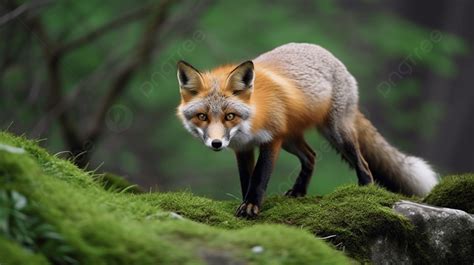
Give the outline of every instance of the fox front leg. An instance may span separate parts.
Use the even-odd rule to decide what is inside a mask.
[[[244,200],[247,193],[250,181],[252,175],[254,170],[255,162],[254,149],[249,149],[251,150],[239,151],[235,153],[236,155],[241,186],[242,198]]]
[[[259,212],[270,176],[273,170],[274,164],[280,150],[282,142],[280,139],[272,142],[264,144],[260,146],[260,152],[258,160],[249,182],[249,186],[243,202],[237,209],[236,214],[239,217],[243,217],[252,218],[257,216]]]

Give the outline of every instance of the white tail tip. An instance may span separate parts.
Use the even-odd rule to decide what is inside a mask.
[[[438,183],[438,176],[437,174],[426,161],[417,157],[408,156],[404,162],[404,170],[407,178],[406,183],[408,183],[414,194],[419,196],[423,196],[429,193],[434,186]]]

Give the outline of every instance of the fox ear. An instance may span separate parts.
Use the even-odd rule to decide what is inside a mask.
[[[196,95],[202,84],[202,77],[199,71],[187,62],[183,61],[178,61],[177,66],[177,76],[181,92],[184,95],[185,94]]]
[[[252,61],[246,61],[237,66],[229,75],[228,79],[228,83],[234,95],[243,95],[241,96],[247,95],[249,96],[253,88],[254,84],[255,76],[254,69],[254,65]]]

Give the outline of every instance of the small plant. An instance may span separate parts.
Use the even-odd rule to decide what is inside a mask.
[[[32,252],[39,252],[43,254],[54,264],[78,264],[77,260],[72,256],[73,250],[67,243],[61,234],[51,225],[45,222],[38,216],[34,214],[33,210],[35,207],[34,203],[30,203],[26,197],[17,191],[5,190],[0,190],[0,234],[9,239],[16,242]]]

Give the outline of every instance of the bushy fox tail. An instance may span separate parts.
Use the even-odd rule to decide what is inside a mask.
[[[390,190],[409,195],[416,195],[421,196],[425,195],[437,184],[438,180],[437,175],[426,161],[417,157],[405,155],[387,142],[379,133],[369,120],[366,119],[362,113],[358,112],[356,115],[355,128],[356,126],[357,136],[361,152],[366,161],[375,181]]]

